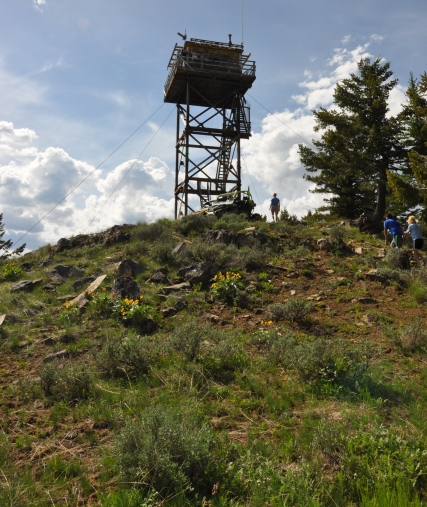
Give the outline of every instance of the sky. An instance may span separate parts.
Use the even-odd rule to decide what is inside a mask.
[[[279,0],[120,0],[0,0],[0,208],[8,237],[33,249],[64,237],[103,230],[116,224],[172,218],[174,205],[175,105],[163,103],[163,88],[167,75],[167,66],[175,43],[183,42],[177,34],[186,30],[188,37],[227,42],[230,33],[234,43],[244,43],[245,50],[256,62],[257,78],[247,97],[251,106],[252,138],[242,141],[243,163],[243,187],[250,187],[257,203],[256,211],[267,215],[271,193],[276,192],[289,213],[301,216],[322,205],[324,196],[310,192],[311,185],[303,179],[304,169],[299,160],[298,144],[318,138],[320,134],[313,131],[312,109],[333,107],[333,92],[335,84],[357,70],[357,62],[364,57],[383,57],[400,82],[390,96],[390,114],[395,114],[405,100],[404,92],[411,72],[417,77],[427,69],[425,50],[427,43],[427,5],[425,0],[357,0],[301,0],[294,2]]]

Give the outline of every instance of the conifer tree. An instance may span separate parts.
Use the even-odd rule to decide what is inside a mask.
[[[397,79],[391,79],[392,75],[389,62],[383,63],[379,57],[373,63],[368,57],[358,63],[358,73],[336,85],[333,98],[338,109],[328,110],[322,108],[313,112],[316,122],[315,130],[324,131],[320,141],[312,141],[317,151],[299,144],[300,157],[308,173],[304,178],[317,184],[314,192],[332,194],[324,200],[328,204],[323,208],[347,218],[353,218],[363,211],[374,211],[373,220],[381,221],[385,212],[387,189],[387,172],[399,170],[405,159],[406,151],[399,138],[402,127],[396,118],[389,116],[388,100],[390,92],[397,83]]]
[[[13,255],[20,255],[24,251],[26,244],[24,244],[20,247],[13,251],[9,251],[13,245],[12,240],[3,240],[5,232],[3,221],[3,214],[0,214],[0,261],[5,260]]]
[[[423,218],[427,223],[427,76],[425,72],[418,82],[411,73],[406,95],[408,100],[399,116],[401,122],[403,126],[403,142],[409,150],[408,163],[409,172],[405,171],[399,174],[393,173],[388,173],[388,180],[395,199],[410,208],[420,206],[420,212]]]

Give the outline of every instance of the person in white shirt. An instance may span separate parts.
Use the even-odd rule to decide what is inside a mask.
[[[420,263],[421,257],[420,253],[419,253],[423,246],[424,241],[423,238],[420,224],[417,223],[415,216],[412,215],[408,217],[408,228],[404,233],[403,238],[405,238],[410,234],[413,244],[414,260],[417,265]]]

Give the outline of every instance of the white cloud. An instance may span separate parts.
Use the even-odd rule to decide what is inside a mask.
[[[47,4],[46,0],[33,0],[33,4],[36,10],[41,11],[42,11],[42,7]]]
[[[37,136],[33,130],[14,128],[11,122],[0,122],[0,199],[6,227],[15,239],[30,228],[64,198],[75,187],[93,172],[91,176],[47,217],[25,239],[31,249],[47,242],[56,243],[59,238],[78,234],[83,232],[97,212],[103,206],[102,212],[97,215],[88,232],[107,228],[113,225],[127,222],[134,223],[141,219],[151,221],[166,216],[173,217],[173,176],[165,162],[153,157],[146,161],[131,160],[119,165],[103,177],[101,170],[94,171],[94,167],[87,163],[73,158],[61,148],[50,147],[42,151],[30,145]]]

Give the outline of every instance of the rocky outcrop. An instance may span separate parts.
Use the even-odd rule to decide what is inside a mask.
[[[30,292],[44,280],[41,279],[38,279],[34,280],[23,280],[11,286],[9,290],[11,292]]]
[[[50,270],[49,276],[54,279],[75,278],[79,278],[84,274],[84,270],[75,266],[57,265],[51,272]]]
[[[119,277],[115,280],[111,289],[111,293],[115,300],[127,298],[132,299],[139,299],[141,293],[138,285],[132,278],[124,277]]]
[[[56,245],[56,252],[58,253],[68,249],[82,247],[94,246],[100,244],[104,246],[108,246],[129,241],[130,237],[130,230],[135,227],[135,225],[127,224],[116,225],[104,232],[90,235],[80,235],[70,238],[61,238]]]
[[[144,267],[141,264],[129,259],[124,259],[126,260],[121,261],[118,266],[118,273],[122,276],[128,276],[134,277],[138,274],[144,271]]]

